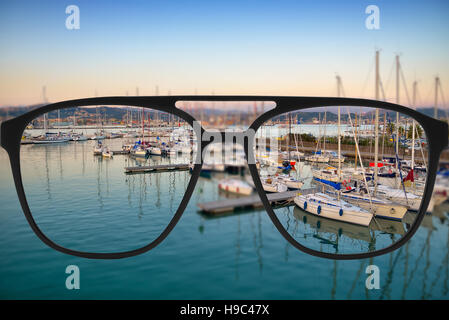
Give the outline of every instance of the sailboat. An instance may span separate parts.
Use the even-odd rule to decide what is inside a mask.
[[[350,203],[368,211],[372,213],[377,217],[391,220],[395,220],[402,221],[407,211],[407,207],[403,205],[395,203],[391,201],[367,195],[366,192],[361,191],[340,192],[342,193],[337,194],[337,192],[327,190],[326,193],[332,196],[336,197],[338,196],[342,199]]]
[[[132,149],[131,148],[130,154],[131,156],[141,158],[148,158],[150,154],[150,149],[149,151],[147,147],[145,147],[144,134],[144,115],[145,117],[144,111],[144,107],[142,107],[141,110],[141,140],[137,141]],[[138,88],[136,88],[136,93],[138,96]]]
[[[398,189],[383,185],[377,185],[377,190],[376,195],[402,205],[413,211],[418,211],[420,207],[422,201],[422,197],[409,192],[404,192],[404,190]],[[432,205],[429,205],[428,211],[432,211]],[[370,187],[369,189],[374,192],[374,187]]]
[[[73,133],[72,136],[72,140],[75,141],[87,141],[88,139],[88,137],[81,133]]]
[[[286,151],[282,152],[282,147],[281,150],[281,157],[284,161],[282,162],[287,164],[288,165],[283,165],[283,167],[287,167],[289,166],[292,168],[294,168],[296,161],[300,159],[299,157],[294,158],[290,149],[290,139],[292,135],[291,125],[291,115],[292,114],[288,113],[288,127],[289,129],[288,134],[286,139]],[[297,155],[297,149],[294,154]]]
[[[299,195],[293,199],[295,204],[302,209],[310,213],[334,220],[341,221],[364,226],[368,226],[373,218],[373,214],[365,209],[342,200],[342,193],[341,189],[342,183],[345,187],[345,193],[353,189],[348,185],[345,184],[346,180],[342,180],[341,159],[341,107],[338,106],[338,168],[332,167],[328,167],[323,170],[314,170],[313,175],[315,180],[333,187],[332,196],[322,193],[318,193],[307,195]],[[337,74],[337,85],[338,95],[340,96],[341,79]],[[357,141],[354,135],[356,146]],[[352,125],[350,117],[349,119]]]
[[[46,112],[43,116],[43,134],[31,140],[32,143],[37,144],[46,144],[61,143],[70,141],[70,137],[62,135],[61,133],[54,133],[48,132],[47,123],[47,114]],[[47,104],[46,89],[45,85],[42,89],[43,91],[43,96],[44,104]]]
[[[97,144],[96,145],[95,147],[94,145],[94,149],[93,151],[94,155],[102,155],[103,151],[103,146],[101,140],[98,140]]]
[[[340,190],[342,182],[339,174],[339,170],[337,168],[330,166],[325,167],[327,168],[321,169],[314,169],[312,170],[313,178],[314,180],[332,187],[335,189]]]
[[[357,206],[352,205],[342,200],[339,200],[323,193],[314,193],[316,194],[303,195],[299,195],[294,198],[294,201],[297,206],[305,211],[315,215],[322,216],[322,217],[339,221],[365,226],[369,226],[370,223],[373,217],[373,214]]]
[[[136,143],[132,149],[130,151],[130,155],[134,157],[143,158],[147,158],[149,155],[149,151],[144,148],[141,144]]]
[[[153,146],[149,147],[146,149],[149,151],[150,155],[160,156],[162,155],[162,151],[159,147]]]
[[[44,133],[38,137],[33,139],[31,142],[35,144],[47,144],[62,143],[70,141],[70,137],[63,135],[59,133],[48,132],[47,125],[47,114],[43,114],[43,123],[44,129],[43,131]],[[46,99],[45,96],[44,99]]]
[[[105,133],[103,129],[103,122],[101,118],[101,114],[99,114],[98,109],[98,104],[96,107],[95,105],[96,123],[96,127],[97,125],[96,132],[89,138],[92,140],[102,140],[106,138]],[[94,94],[97,95],[97,93]]]
[[[323,137],[324,147],[322,150],[318,150],[319,144],[320,146],[321,136],[321,120],[318,120],[319,126],[319,137],[317,143],[315,152],[311,155],[305,157],[305,160],[311,162],[323,163],[327,163],[330,161],[330,157],[328,153],[325,151],[326,135],[326,117],[327,111],[325,111],[323,120],[324,126],[324,132],[325,130]]]
[[[340,156],[338,156],[338,154],[333,151],[328,151],[328,152],[330,155],[330,160],[328,160],[332,163],[339,163],[337,162],[343,163],[345,161],[345,157],[340,154]]]
[[[313,154],[305,157],[305,160],[311,162],[324,163],[328,163],[330,160],[329,156],[322,154],[321,150],[319,151],[317,151]]]
[[[380,184],[388,178],[379,173],[379,165],[382,164],[378,162],[378,141],[379,119],[379,109],[376,108],[375,113],[375,156],[373,178],[373,186],[368,187],[368,196],[373,195],[371,199],[376,198],[385,199],[405,207],[409,210],[418,211],[421,204],[422,197],[406,191],[403,182],[399,178],[399,185],[395,188],[388,185]],[[376,50],[376,99],[379,99],[379,86],[380,82],[379,71],[379,52]],[[396,119],[396,157],[397,159],[399,141],[398,134],[399,115],[397,112]],[[396,174],[394,178],[396,180],[401,171],[398,162],[396,168]],[[399,61],[397,56],[397,65],[399,66]],[[399,67],[398,67],[396,72],[399,72]],[[394,207],[390,204],[389,204],[392,209]],[[391,174],[390,170],[387,174]],[[365,186],[367,183],[365,180]]]
[[[338,122],[337,126],[338,130],[338,152],[331,157],[327,157],[330,159],[333,158],[337,159],[338,168],[333,167],[329,166],[323,169],[316,169],[312,170],[314,180],[319,182],[330,186],[337,190],[340,190],[343,182],[347,191],[348,191],[352,188],[348,185],[346,185],[346,180],[342,180],[342,174],[341,165],[345,158],[341,156],[341,109],[339,105],[337,114],[338,118]],[[337,84],[338,92],[340,95],[340,90],[341,80],[339,76],[337,76]]]

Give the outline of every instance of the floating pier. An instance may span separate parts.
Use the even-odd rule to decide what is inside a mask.
[[[131,152],[127,150],[117,150],[115,151],[111,151],[113,155],[123,155],[128,154]]]
[[[201,210],[202,212],[213,215],[226,213],[236,211],[234,210],[248,209],[252,209],[263,208],[263,205],[259,195],[255,194],[257,195],[232,199],[227,199],[202,203],[198,203],[197,205]],[[294,197],[300,194],[310,194],[314,193],[319,192],[319,188],[314,187],[306,189],[289,191],[278,193],[271,193],[266,195],[271,205],[275,206],[278,205],[292,205]]]
[[[143,173],[160,172],[173,171],[182,171],[189,170],[189,164],[167,164],[163,165],[143,166],[129,167],[125,167],[125,174]]]

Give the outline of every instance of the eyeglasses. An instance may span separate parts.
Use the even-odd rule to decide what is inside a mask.
[[[316,256],[335,259],[358,259],[385,254],[402,246],[417,230],[425,214],[433,205],[431,198],[440,154],[448,143],[448,125],[414,110],[395,104],[365,99],[259,96],[158,96],[154,97],[104,97],[66,101],[47,105],[1,123],[1,145],[8,153],[17,192],[25,216],[36,235],[51,248],[75,256],[99,259],[114,259],[134,256],[152,249],[164,240],[180,219],[201,175],[212,176],[209,202],[198,204],[205,213],[216,214],[235,209],[263,206],[276,228],[287,241],[300,250]],[[238,130],[225,128],[220,104],[231,106],[233,118],[247,124]],[[229,173],[223,178],[213,176],[216,171]],[[262,106],[272,106],[271,110],[258,114]],[[255,111],[243,115],[241,109]],[[235,170],[241,175],[231,175]]]

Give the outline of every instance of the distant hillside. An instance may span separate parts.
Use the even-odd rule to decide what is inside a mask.
[[[31,110],[42,106],[42,103],[30,106],[0,107],[0,122],[10,118],[16,117]],[[99,115],[103,118],[123,119],[127,111],[127,108],[118,108],[114,107],[100,106],[98,110]],[[230,112],[229,116],[241,113],[241,120],[254,116],[246,109],[228,111],[230,110],[216,109],[206,109],[202,109],[202,113],[206,116],[226,115]],[[293,116],[293,122],[297,119],[302,122],[310,123],[314,120],[323,119],[322,109],[321,112],[309,112],[307,111],[295,112]],[[91,107],[85,107],[81,108],[77,108],[77,114],[88,116],[92,116],[96,114],[96,109]],[[434,108],[418,108],[417,111],[429,116],[433,117],[434,112]],[[73,117],[73,109],[60,110],[61,118]],[[337,122],[337,114],[332,112],[327,112],[326,118],[327,122]],[[441,118],[447,119],[448,115],[448,111],[443,109],[438,109],[438,117]],[[342,110],[341,119],[345,123],[348,119],[348,114]],[[50,113],[49,119],[57,119],[57,111]],[[387,117],[391,119],[395,118],[395,112],[389,112]],[[193,110],[193,115],[198,116],[199,110]],[[280,121],[287,121],[286,117],[281,116]],[[370,115],[365,113],[364,118],[367,119]],[[138,111],[134,111],[135,117],[137,117]],[[351,114],[354,120],[354,113]],[[151,117],[153,117],[153,113],[151,112]],[[354,108],[351,112],[355,112]]]

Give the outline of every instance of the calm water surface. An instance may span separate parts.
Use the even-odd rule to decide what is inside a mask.
[[[1,298],[85,299],[350,299],[449,299],[449,249],[448,206],[444,204],[426,217],[416,235],[406,245],[390,254],[372,259],[349,261],[336,261],[317,258],[298,251],[286,242],[273,225],[264,211],[249,211],[217,218],[208,218],[198,212],[196,203],[222,198],[217,189],[219,174],[212,179],[200,178],[191,200],[180,221],[165,241],[150,252],[133,258],[109,261],[90,260],[68,256],[47,247],[34,234],[25,219],[16,196],[6,153],[0,150],[0,202],[3,206],[0,210],[0,294]],[[53,176],[39,171],[34,173],[37,180],[30,184],[41,198],[40,209],[50,200],[63,196],[63,203],[70,203],[76,208],[103,207],[107,213],[114,208],[127,208],[132,211],[117,210],[104,222],[110,224],[109,233],[104,235],[107,245],[121,240],[120,248],[125,249],[152,235],[153,229],[147,233],[133,233],[133,220],[144,221],[151,206],[158,208],[158,212],[173,212],[171,206],[182,197],[189,172],[179,172],[159,181],[163,195],[144,190],[151,176],[147,175],[124,176],[123,166],[136,164],[125,156],[117,155],[112,160],[93,158],[91,141],[55,146],[27,146],[31,150],[26,170],[30,175],[38,168],[38,164],[47,154]],[[70,291],[65,288],[65,268],[71,264],[79,265],[81,272],[81,290]],[[83,191],[82,172],[76,174],[66,167],[74,160],[73,148],[77,148],[76,163],[84,163],[85,172],[95,173],[91,181],[94,192]],[[381,273],[380,290],[365,290],[365,267],[370,264],[378,265]],[[77,193],[68,197],[64,190],[66,180],[79,184]],[[292,222],[303,217],[291,207],[282,209]],[[63,225],[56,231],[73,232],[86,232],[88,224],[85,230]],[[129,224],[117,229],[116,222],[128,217]],[[115,237],[118,230],[125,230],[125,236]],[[164,222],[167,217],[162,214],[157,218]],[[59,160],[65,164],[58,167]],[[77,209],[69,214],[77,214]]]

